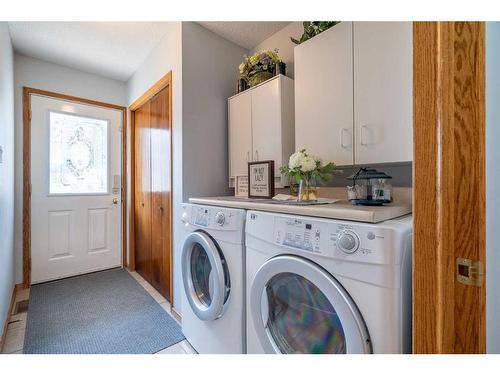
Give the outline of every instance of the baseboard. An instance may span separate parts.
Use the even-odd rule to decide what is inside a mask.
[[[182,319],[181,315],[180,314],[175,308],[176,307],[171,306],[171,311],[174,318],[180,323],[181,323]]]
[[[8,325],[10,319],[14,308],[14,306],[16,295],[18,290],[22,289],[22,284],[16,284],[13,289],[12,292],[10,304],[8,312],[6,318],[5,322],[4,322],[2,334],[0,342],[0,352],[2,352],[6,337],[7,333]]]

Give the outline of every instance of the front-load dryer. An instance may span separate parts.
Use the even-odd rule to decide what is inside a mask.
[[[246,228],[247,310],[247,353],[411,353],[411,247],[412,225],[411,216],[375,224],[370,224],[260,212],[248,210]]]
[[[245,210],[190,204],[183,204],[181,221],[184,228],[184,236],[181,259],[183,289],[182,298],[182,332],[190,343],[198,353],[224,354],[239,353],[246,353],[245,320],[245,282],[244,278],[245,264],[244,232]]]

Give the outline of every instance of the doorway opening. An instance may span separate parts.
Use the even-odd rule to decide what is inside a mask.
[[[114,267],[126,265],[126,199],[126,133],[126,107],[27,87],[23,87],[23,287],[28,288],[33,283],[43,282]]]

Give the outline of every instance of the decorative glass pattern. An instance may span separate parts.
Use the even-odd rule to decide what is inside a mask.
[[[108,192],[108,121],[90,118],[64,113],[50,112],[50,154],[49,161],[50,169],[49,194],[96,194]]]
[[[313,283],[301,276],[291,273],[279,273],[269,281],[266,290],[269,305],[268,314],[267,328],[275,343],[282,353],[295,353],[318,354],[323,353],[346,354],[346,341],[342,325],[336,311],[327,298]]]

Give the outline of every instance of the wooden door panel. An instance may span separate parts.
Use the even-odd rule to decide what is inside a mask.
[[[170,212],[171,161],[170,138],[171,134],[169,112],[169,92],[167,87],[160,91],[151,101],[151,180],[152,202],[151,223],[152,235],[151,258],[151,283],[161,294],[170,299],[169,290],[170,292],[170,227],[171,223]]]
[[[135,208],[135,259],[137,272],[147,280],[151,280],[151,195],[150,152],[150,103],[146,102],[142,107],[135,111],[135,127],[134,131],[135,147]]]
[[[413,267],[413,353],[485,353],[485,286],[465,285],[456,281],[455,258],[465,258],[485,263],[485,131],[484,22],[416,22],[413,29],[414,41],[414,119],[413,218],[414,222]]]

